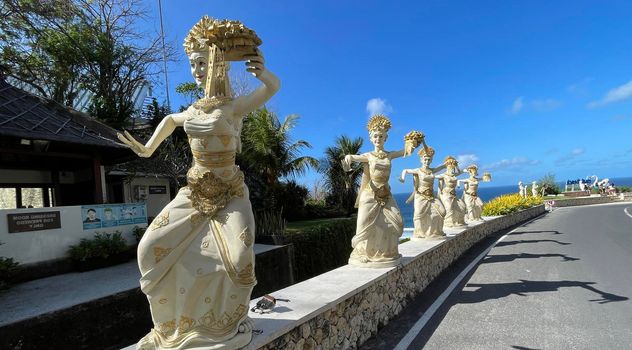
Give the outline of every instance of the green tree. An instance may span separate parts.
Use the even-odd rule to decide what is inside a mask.
[[[352,164],[352,172],[344,172],[341,162],[346,154],[358,154],[364,141],[360,137],[353,139],[345,135],[336,138],[334,145],[326,148],[324,157],[320,162],[319,172],[325,176],[325,188],[327,192],[327,203],[332,206],[340,208],[348,215],[354,212],[354,207],[358,188],[362,173],[362,167],[359,163]]]
[[[293,141],[290,134],[291,130],[296,126],[299,116],[295,115],[287,116],[282,123],[276,114],[263,107],[249,114],[244,121],[242,131],[242,151],[239,157],[239,162],[242,167],[263,178],[266,185],[273,187],[277,185],[282,178],[299,176],[305,174],[308,168],[318,168],[318,160],[309,156],[301,156],[301,151],[312,146],[305,140]]]
[[[180,106],[180,111],[184,111],[189,106],[193,104],[193,102],[203,97],[204,92],[202,88],[197,86],[196,82],[185,82],[176,86],[175,91],[179,93],[184,97],[186,102],[186,106]]]
[[[126,126],[134,113],[136,92],[161,72],[162,48],[160,36],[138,32],[138,25],[147,15],[139,0],[79,0],[57,1],[29,0],[3,0],[0,10],[3,20],[0,24],[0,68],[4,74],[31,86],[43,96],[54,99],[60,103],[70,105],[81,90],[85,89],[93,94],[90,112],[101,121],[118,128]],[[166,55],[170,60],[173,56],[173,49],[168,47]]]
[[[543,191],[544,195],[553,194],[557,194],[561,193],[561,191],[559,186],[556,182],[554,173],[548,173],[542,177],[538,182],[539,188],[540,186],[541,191]]]

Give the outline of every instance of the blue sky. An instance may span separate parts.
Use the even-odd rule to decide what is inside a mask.
[[[401,149],[403,134],[413,129],[424,131],[429,146],[436,149],[435,166],[447,155],[459,156],[463,165],[472,161],[493,174],[494,182],[487,186],[531,182],[552,171],[559,180],[573,179],[595,174],[602,178],[632,176],[632,2],[575,1],[561,2],[529,1],[477,2],[417,1],[176,1],[165,0],[163,6],[166,37],[179,48],[189,28],[205,14],[218,18],[238,19],[257,32],[262,39],[267,67],[281,78],[283,88],[267,105],[280,116],[298,114],[301,118],[293,134],[295,138],[308,140],[314,147],[305,153],[318,158],[339,134],[365,138],[364,152],[371,150],[365,126],[370,110],[385,112],[394,124],[386,145],[390,150]],[[192,81],[184,52],[180,51],[180,61],[169,65],[172,106],[186,103],[173,90],[178,83]],[[394,192],[408,192],[412,183],[401,184],[394,179],[403,169],[419,166],[417,155],[394,161],[391,183]],[[156,15],[148,20],[150,28],[158,30],[157,1],[146,0],[146,4]],[[321,175],[312,172],[298,181],[309,185]],[[240,62],[233,70],[243,70]]]

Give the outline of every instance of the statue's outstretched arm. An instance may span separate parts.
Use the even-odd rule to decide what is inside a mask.
[[[123,134],[117,133],[118,139],[126,145],[141,157],[150,157],[162,142],[174,131],[176,127],[183,125],[186,118],[185,114],[180,113],[169,115],[163,118],[152,135],[148,142],[144,145],[139,142],[130,134],[125,130]]]
[[[351,171],[351,164],[354,162],[362,162],[367,163],[368,161],[368,157],[364,154],[360,155],[345,155],[345,156],[341,161],[343,169],[347,172]]]
[[[445,164],[443,164],[437,167],[432,169],[432,172],[435,174],[439,172],[447,167]]]
[[[405,178],[407,174],[414,174],[415,170],[416,169],[404,169],[401,174],[399,181],[403,183],[405,182]]]
[[[250,94],[237,98],[234,103],[236,116],[243,116],[251,112],[264,105],[280,88],[280,81],[275,75],[265,68],[264,63],[264,59],[262,54],[257,48],[257,55],[244,57],[246,60],[247,71],[251,73],[264,84]]]

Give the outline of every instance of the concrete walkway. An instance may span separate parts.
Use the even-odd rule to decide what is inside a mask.
[[[139,287],[139,281],[140,275],[136,261],[132,261],[123,264],[101,269],[80,273],[71,273],[44,278],[16,285],[8,290],[0,292],[0,327],[5,325],[51,312],[67,308],[107,296]]]
[[[0,327],[13,323],[48,313],[68,308],[111,295],[138,288],[140,276],[137,263],[135,259],[126,263],[97,270],[64,274],[31,281],[16,285],[5,291],[0,291]],[[254,249],[257,254],[276,248],[277,246],[255,244]]]

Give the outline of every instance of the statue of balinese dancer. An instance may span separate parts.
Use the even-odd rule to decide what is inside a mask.
[[[458,180],[458,184],[462,183],[464,184],[463,199],[466,205],[466,222],[471,223],[482,221],[483,202],[478,195],[478,188],[480,180],[477,176],[478,174],[478,167],[473,164],[466,168],[466,171],[470,174],[470,178]],[[487,182],[491,181],[491,174],[486,172],[483,175],[482,181]]]
[[[257,47],[262,43],[256,33],[237,21],[216,20],[204,16],[191,30],[185,39],[184,45],[196,83],[204,88],[204,97],[182,112],[165,116],[148,142],[144,146],[127,133],[118,137],[141,157],[150,157],[162,141],[178,127],[183,127],[188,136],[194,161],[187,175],[188,186],[181,188],[174,200],[165,207],[149,226],[138,247],[138,261],[141,273],[141,288],[149,300],[154,327],[137,345],[137,349],[186,349],[190,348],[219,349],[236,349],[247,345],[252,337],[253,322],[247,315],[251,292],[255,284],[253,247],[255,227],[248,189],[244,183],[244,175],[235,164],[235,154],[241,150],[240,135],[243,117],[261,106],[276,93],[280,85],[279,79],[265,68],[263,56]],[[246,60],[247,70],[264,84],[251,94],[233,98],[228,73],[230,61]]]
[[[423,134],[413,131],[405,136],[405,149],[397,151],[385,151],[384,146],[391,124],[390,120],[382,115],[376,115],[369,120],[368,127],[370,140],[374,146],[374,151],[358,155],[346,155],[342,161],[343,167],[346,171],[351,170],[351,162],[363,162],[363,177],[356,204],[358,211],[356,234],[352,239],[353,250],[349,259],[349,264],[373,268],[398,266],[401,255],[398,251],[399,239],[403,233],[403,220],[398,207],[392,195],[388,181],[390,177],[392,160],[401,157],[408,156],[420,143],[423,138]]]
[[[434,149],[427,146],[424,141],[422,149],[418,152],[422,165],[419,169],[404,169],[401,174],[400,181],[404,182],[406,174],[413,174],[414,191],[406,202],[407,204],[414,199],[414,213],[413,217],[414,229],[412,239],[442,239],[446,236],[443,230],[444,222],[446,211],[441,201],[434,193],[434,181],[437,176],[435,174],[446,167],[442,165],[436,168],[430,167],[435,153]]]
[[[462,173],[458,166],[458,162],[453,156],[447,156],[444,161],[446,168],[445,172],[437,176],[438,180],[438,187],[441,200],[446,210],[446,215],[444,219],[444,227],[461,227],[466,225],[465,220],[466,206],[462,198],[459,198],[456,193],[457,183],[457,177]]]

